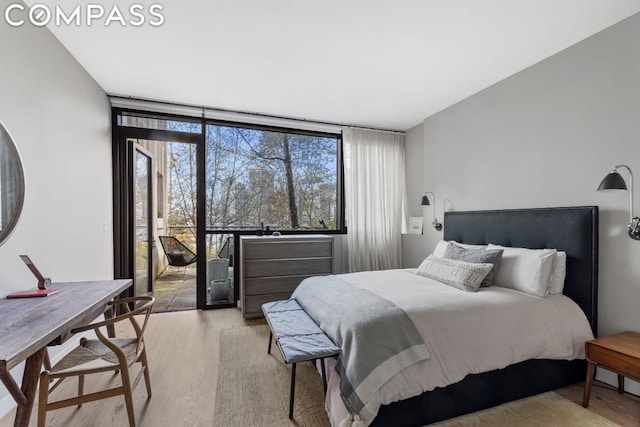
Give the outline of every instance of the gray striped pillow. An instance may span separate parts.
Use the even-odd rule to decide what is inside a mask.
[[[466,248],[461,246],[455,242],[449,242],[446,248],[443,258],[475,263],[490,263],[494,266],[481,283],[481,286],[488,286],[493,285],[503,254],[503,249],[486,249],[482,248],[478,249],[472,248]]]
[[[494,264],[486,263],[473,263],[449,259],[440,258],[430,255],[421,263],[416,273],[417,274],[436,280],[442,283],[467,292],[476,292],[479,288],[483,280],[491,270]]]

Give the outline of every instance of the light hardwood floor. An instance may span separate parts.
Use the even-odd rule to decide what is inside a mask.
[[[588,409],[623,427],[636,427],[640,426],[640,397],[635,396],[628,393],[621,394],[614,388],[604,383],[598,381],[594,381]],[[580,383],[572,386],[565,387],[555,392],[579,405],[582,405],[584,383]]]
[[[204,310],[195,310],[152,314],[145,334],[148,350],[153,397],[147,401],[144,384],[139,384],[134,393],[134,407],[137,425],[142,427],[179,426],[213,426],[216,385],[218,371],[219,333],[220,329],[264,323],[260,320],[244,321],[238,309]],[[47,427],[110,426],[129,426],[123,399],[115,397],[85,404],[78,410],[74,407],[48,412]],[[110,384],[119,384],[119,377],[108,374],[98,374],[94,378],[88,377],[85,381],[86,392],[90,392]],[[70,379],[52,393],[52,398],[56,399],[76,393],[77,382]],[[0,420],[0,427],[8,427],[13,425],[14,410]],[[35,406],[30,425],[35,427],[37,410]]]
[[[153,397],[147,401],[144,385],[140,384],[133,394],[137,425],[142,427],[181,426],[215,426],[214,404],[218,371],[219,333],[220,329],[265,323],[261,320],[244,321],[238,309],[224,309],[204,311],[195,310],[152,314],[146,335],[150,366]],[[73,407],[50,412],[47,418],[47,427],[114,426],[128,426],[127,417],[123,398],[117,397],[86,404],[79,410]],[[623,426],[640,426],[640,398],[627,394],[621,395],[607,386],[595,383],[589,409]],[[106,385],[120,381],[110,373],[86,380],[86,391],[92,391]],[[582,403],[582,384],[560,389],[559,394],[577,403]],[[76,392],[76,382],[72,380],[62,385],[51,396],[56,399],[62,396],[69,396]],[[0,427],[12,427],[14,414],[12,411],[0,420]],[[35,407],[30,425],[36,426]]]

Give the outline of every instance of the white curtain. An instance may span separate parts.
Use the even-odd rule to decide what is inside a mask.
[[[405,162],[404,135],[400,133],[377,131],[355,128],[344,128],[343,133],[345,175],[346,221],[348,229],[347,237],[349,266],[349,272],[398,268],[402,267],[401,250],[401,235],[405,220]]]

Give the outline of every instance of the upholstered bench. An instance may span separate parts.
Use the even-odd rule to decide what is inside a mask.
[[[289,419],[293,419],[293,413],[295,389],[296,364],[300,362],[320,360],[324,390],[326,395],[326,374],[324,360],[325,358],[338,355],[341,351],[322,330],[308,315],[294,299],[285,300],[266,303],[262,305],[262,310],[270,328],[268,351],[270,355],[273,336],[275,337],[285,363],[292,365],[291,378]]]

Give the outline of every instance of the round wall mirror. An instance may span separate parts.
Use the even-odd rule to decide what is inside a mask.
[[[0,121],[0,245],[4,243],[10,235],[15,227],[19,218],[22,208],[24,198],[25,184],[22,162],[16,145],[4,126]]]

